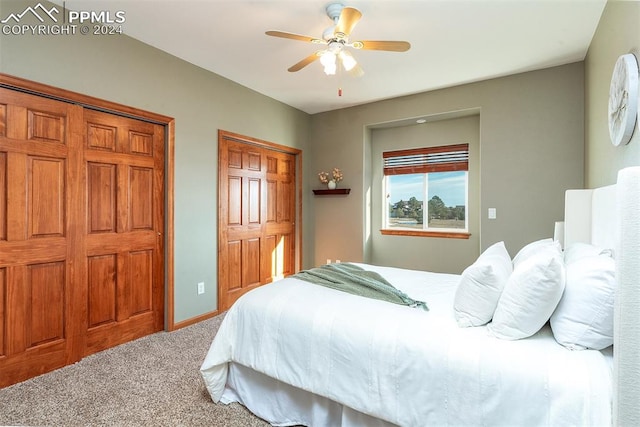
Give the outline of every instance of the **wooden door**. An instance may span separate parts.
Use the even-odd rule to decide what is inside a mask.
[[[85,354],[89,354],[163,329],[164,295],[163,229],[164,223],[164,128],[158,125],[96,111],[84,110],[84,128],[85,133],[84,166],[86,199],[85,236],[82,252],[86,267],[87,289],[87,329]]]
[[[219,188],[218,311],[227,310],[240,296],[250,290],[295,272],[296,258],[296,229],[295,225],[296,209],[296,155],[299,151],[286,152],[272,144],[263,144],[259,141],[220,131],[219,139]]]
[[[80,275],[75,249],[81,237],[75,225],[80,222],[81,197],[76,175],[81,165],[81,138],[77,131],[82,115],[82,107],[0,88],[0,387],[8,385],[68,364],[79,359],[82,343],[76,339],[81,335],[82,311],[75,308],[82,300],[82,289],[73,285]]]
[[[164,323],[164,126],[96,111],[79,105],[0,88],[0,388],[77,361],[85,355],[161,330]]]

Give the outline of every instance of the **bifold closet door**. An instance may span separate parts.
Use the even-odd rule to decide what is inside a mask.
[[[163,252],[164,200],[164,130],[163,126],[101,112],[84,110],[84,164],[86,201],[85,232],[82,249],[87,279],[87,338],[85,355],[161,330],[164,322],[164,256]]]
[[[219,291],[218,311],[225,311],[242,295],[250,290],[295,272],[295,251],[296,155],[239,140],[222,132],[219,138],[219,208],[218,281]]]
[[[82,237],[76,224],[81,223],[82,199],[78,177],[82,164],[82,137],[79,131],[82,119],[82,107],[0,88],[0,386],[8,385],[71,363],[80,359],[83,318],[81,309],[84,296],[82,287],[74,286],[82,274],[75,250]]]
[[[164,126],[89,109],[74,104],[0,88],[0,388],[78,361],[84,356],[163,329],[164,325]]]

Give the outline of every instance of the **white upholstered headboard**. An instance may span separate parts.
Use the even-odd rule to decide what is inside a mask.
[[[568,190],[565,194],[564,248],[568,247],[571,243],[578,242],[591,243],[600,247],[614,249],[616,245],[618,225],[616,202],[616,184],[595,189],[577,190]]]
[[[616,276],[618,284],[614,314],[614,382],[613,421],[616,426],[635,426],[640,418],[640,338],[640,167],[632,167],[620,170],[616,184],[592,190],[570,190],[566,192],[565,203],[564,248],[574,242],[582,242],[591,243],[604,248],[613,248],[616,261]]]

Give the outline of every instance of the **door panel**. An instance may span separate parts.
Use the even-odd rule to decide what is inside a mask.
[[[51,113],[29,109],[28,112],[28,127],[27,125],[28,135],[27,139],[44,142],[65,143],[65,130],[66,118],[56,113]]]
[[[5,321],[6,311],[6,302],[5,298],[6,290],[7,286],[6,285],[7,269],[3,267],[4,268],[0,268],[0,359],[2,359],[6,356],[5,337],[6,331],[5,327],[6,323]]]
[[[242,270],[241,265],[242,261],[242,242],[238,240],[233,241],[228,241],[226,247],[225,256],[227,260],[226,265],[222,268],[227,271],[227,275],[225,277],[226,281],[225,286],[228,293],[232,293],[241,292],[243,283],[242,276]]]
[[[28,322],[26,326],[27,332],[27,348],[32,348],[40,345],[59,340],[64,340],[65,282],[64,262],[29,265],[27,269],[27,303],[25,309],[29,311],[27,318]]]
[[[295,154],[283,152],[272,146],[262,146],[253,140],[246,140],[221,131],[219,139],[219,251],[218,256],[219,278],[219,310],[226,310],[243,294],[252,289],[294,272],[295,268],[295,171]]]
[[[153,168],[132,167],[129,169],[130,175],[130,223],[129,230],[153,230],[154,226],[153,221],[153,200],[154,196],[153,179]]]
[[[116,172],[117,166],[113,164],[87,162],[87,197],[89,201],[88,210],[89,208],[88,229],[89,233],[111,232],[115,232],[116,216]]]
[[[72,225],[78,222],[78,201],[68,197],[74,186],[72,168],[77,167],[80,158],[81,142],[72,131],[73,125],[81,115],[81,107],[0,88],[0,387],[55,369],[77,359],[79,342],[74,340],[80,329],[72,312],[81,294],[74,289],[74,242],[77,235]]]
[[[248,178],[247,182],[248,184],[248,189],[249,193],[248,198],[248,213],[247,224],[255,226],[261,226],[261,190],[262,180],[258,178]]]
[[[28,157],[27,185],[28,189],[28,216],[30,220],[28,226],[28,238],[51,236],[63,236],[64,232],[65,204],[65,174],[66,168],[64,159],[40,158]]]
[[[0,137],[6,136],[7,118],[7,104],[1,103],[0,104]]]
[[[131,279],[129,283],[131,298],[130,304],[131,308],[130,312],[132,316],[138,315],[144,313],[150,313],[153,309],[153,285],[154,281],[153,268],[153,250],[144,250],[142,251],[135,251],[130,253],[131,267]]]
[[[88,257],[88,325],[89,329],[105,324],[115,322],[116,320],[116,278],[117,262],[115,254],[104,255]]]
[[[86,217],[87,231],[84,257],[88,266],[88,309],[89,317],[85,355],[161,330],[163,326],[164,278],[162,233],[164,221],[163,130],[161,126],[95,111],[85,110],[84,117],[86,133],[84,155],[87,186],[86,191],[88,211]]]
[[[5,241],[7,234],[7,216],[6,212],[7,202],[7,173],[8,169],[7,162],[7,152],[0,151],[0,241]],[[0,126],[0,137],[2,137],[2,129]]]

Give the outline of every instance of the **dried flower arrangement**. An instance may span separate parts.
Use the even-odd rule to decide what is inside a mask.
[[[319,180],[324,184],[326,184],[330,182],[328,181],[333,181],[337,184],[339,182],[343,180],[343,175],[340,169],[338,168],[333,168],[330,175],[328,172],[321,171],[323,172],[318,173]]]

